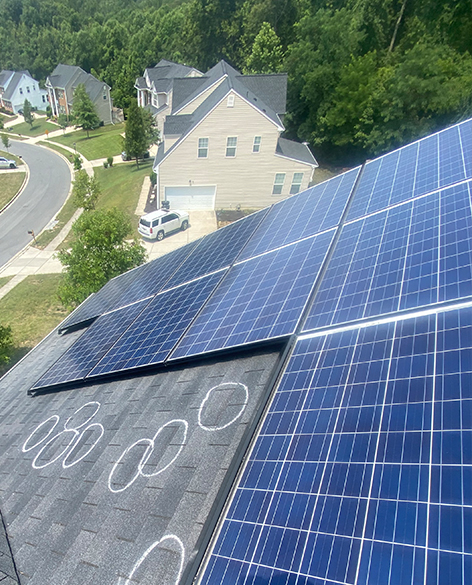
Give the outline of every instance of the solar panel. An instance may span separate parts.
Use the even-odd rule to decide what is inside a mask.
[[[196,250],[189,256],[169,282],[167,287],[172,287],[229,266],[233,263],[267,212],[267,208],[239,220],[224,227],[206,236],[201,242]]]
[[[68,328],[104,313],[148,297],[160,291],[171,276],[200,241],[197,240],[152,261],[127,272],[112,279],[98,292],[85,301],[74,313],[61,324],[60,332]]]
[[[416,307],[423,306],[440,301],[463,298],[472,295],[472,225],[471,184],[467,182],[389,209],[345,226],[327,270],[305,325],[306,330]]]
[[[282,336],[293,333],[306,303],[335,232],[330,231],[268,253],[234,266],[184,337],[172,355],[172,359]]]
[[[374,585],[470,583],[472,579],[472,430],[471,359],[463,370],[459,363],[460,349],[459,335],[464,335],[462,349],[472,350],[472,310],[468,308],[300,340],[296,346],[247,463],[200,583],[204,585],[254,584],[259,583],[332,585],[361,583]]]
[[[350,195],[360,170],[360,166],[348,172],[280,202],[271,207],[269,212],[241,255],[240,259],[246,259],[326,230],[336,226],[340,221]]]
[[[202,306],[210,296],[224,273],[219,272],[157,295],[140,315],[94,368],[90,373],[90,377],[112,372],[116,372],[163,362]]]
[[[407,200],[413,197],[423,195],[472,177],[472,122],[469,120],[435,134],[367,163],[365,167],[348,213],[348,220],[352,220]]]
[[[146,306],[150,301],[147,299],[99,317],[94,323],[53,365],[32,387],[33,390],[83,379],[87,374],[100,360]]]

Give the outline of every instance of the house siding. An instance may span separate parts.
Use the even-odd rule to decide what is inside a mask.
[[[230,208],[239,205],[244,208],[261,208],[288,197],[294,172],[303,172],[302,190],[307,188],[312,172],[312,166],[275,155],[279,132],[276,126],[239,96],[235,95],[234,107],[228,108],[226,98],[203,120],[159,166],[159,196],[163,199],[165,187],[179,185],[206,186],[217,186],[215,208]],[[286,173],[285,180],[281,195],[271,195],[276,173]],[[235,158],[226,157],[226,139],[231,136],[239,138]],[[199,159],[197,155],[199,137],[209,137],[208,157]],[[252,153],[254,136],[262,136],[260,153]]]

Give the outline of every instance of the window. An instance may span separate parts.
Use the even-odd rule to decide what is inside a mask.
[[[282,192],[282,190],[285,178],[285,173],[276,173],[275,177],[272,194],[275,195],[280,195]]]
[[[256,153],[260,152],[261,140],[261,136],[255,136],[254,139],[252,152],[255,153]]]
[[[42,102],[45,103],[46,103],[46,97],[43,93],[42,98]]]
[[[29,92],[30,94],[30,89],[28,85],[26,88],[28,94]]]
[[[227,139],[226,152],[226,157],[235,157],[236,155],[237,139],[237,137],[228,137]]]
[[[21,88],[19,88],[19,91],[22,96],[23,93],[23,89]]]
[[[235,98],[234,94],[230,94],[227,99],[227,107],[234,107],[234,104]]]
[[[198,145],[198,158],[206,158],[208,157],[208,153],[209,139],[207,138],[199,138]]]
[[[301,187],[301,185],[303,178],[303,173],[294,173],[292,182],[290,190],[290,194],[295,194],[299,192]]]
[[[178,219],[178,216],[174,214],[168,214],[162,218],[162,224],[164,224],[176,219]]]

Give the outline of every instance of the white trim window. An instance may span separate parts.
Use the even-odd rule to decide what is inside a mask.
[[[255,136],[254,139],[252,152],[255,153],[259,153],[260,151],[262,137],[260,136]]]
[[[226,151],[226,157],[235,157],[236,155],[237,143],[237,137],[229,137],[227,138]]]
[[[227,100],[227,107],[230,108],[234,107],[235,98],[234,94],[229,94]]]
[[[290,191],[290,195],[299,193],[303,179],[303,174],[302,172],[294,173],[291,185]]]
[[[198,158],[207,158],[208,156],[209,142],[209,138],[199,138],[198,143]]]
[[[283,187],[285,179],[285,173],[277,173],[275,176],[272,193],[274,195],[280,195],[282,192]]]

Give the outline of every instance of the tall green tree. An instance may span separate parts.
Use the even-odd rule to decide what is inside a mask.
[[[23,115],[25,122],[29,124],[31,128],[32,127],[34,120],[34,115],[32,111],[32,107],[30,102],[26,99],[24,100],[23,109]]]
[[[4,326],[0,325],[0,365],[8,363],[10,359],[10,355],[13,348],[13,337],[12,330],[10,326]]]
[[[89,137],[89,131],[93,130],[99,127],[100,121],[95,106],[86,91],[84,84],[79,84],[74,91],[72,113],[75,124],[87,132],[87,137]]]
[[[11,143],[7,134],[3,133],[2,132],[1,137],[2,143],[4,147],[8,152],[11,145]]]
[[[97,201],[101,192],[100,185],[94,174],[91,178],[85,169],[78,169],[75,175],[75,179],[73,186],[72,196],[74,205],[79,208],[82,208],[86,211],[90,211],[95,209]]]
[[[110,210],[85,211],[72,226],[72,231],[75,238],[70,250],[62,250],[58,252],[58,257],[65,269],[63,280],[58,292],[61,302],[67,307],[74,307],[81,303],[92,293],[96,292],[112,278],[142,264],[146,257],[145,249],[136,241],[127,241],[132,231],[130,222],[123,212],[115,208]]]
[[[139,165],[139,159],[145,152],[149,146],[149,142],[146,129],[145,118],[143,114],[143,109],[138,106],[136,99],[132,99],[127,114],[127,118],[125,124],[125,131],[124,150],[128,158],[134,158],[138,167]]]
[[[270,24],[265,21],[256,37],[250,54],[246,61],[246,65],[244,69],[244,73],[264,73],[262,74],[275,73],[281,71],[283,64],[284,55],[281,43],[279,38]]]

